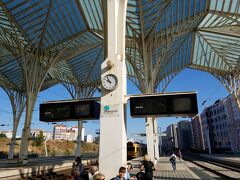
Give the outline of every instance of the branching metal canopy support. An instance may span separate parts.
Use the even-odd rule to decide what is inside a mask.
[[[11,140],[10,144],[9,149],[8,159],[13,159],[14,153],[14,149],[16,142],[16,136],[17,130],[23,111],[25,107],[25,95],[20,92],[10,89],[9,89],[2,87],[7,94],[10,100],[13,112],[13,131]]]

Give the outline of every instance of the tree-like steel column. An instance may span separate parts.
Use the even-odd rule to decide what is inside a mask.
[[[6,7],[4,3],[0,2],[1,7],[5,17],[9,20],[9,24],[10,28],[0,27],[0,40],[1,46],[7,50],[16,60],[22,74],[19,74],[22,81],[22,91],[26,96],[26,114],[24,126],[22,133],[22,139],[20,149],[19,158],[19,162],[27,158],[28,150],[28,140],[32,118],[32,112],[36,101],[37,95],[40,90],[49,70],[57,62],[62,58],[62,55],[69,46],[70,41],[59,49],[52,51],[47,45],[45,37],[45,33],[50,15],[50,11],[52,6],[52,1],[50,1],[44,20],[43,26],[41,26],[41,30],[37,34],[35,30],[29,32],[27,37],[21,29],[19,31],[19,25],[14,17],[11,13]]]
[[[157,126],[157,119],[152,117],[147,117],[146,120],[146,134],[147,148],[147,152],[151,158],[152,161],[154,161],[159,158],[158,147],[158,142],[155,136],[156,136],[155,126]],[[143,53],[145,68],[145,92],[151,94],[149,93],[154,93],[154,84],[152,76],[153,67],[152,66],[152,55],[151,46],[145,47],[148,46],[144,44],[143,47],[144,50]]]
[[[230,94],[231,94],[237,104],[239,109],[240,109],[240,78],[239,69],[238,71],[231,73],[227,74],[223,74],[219,75],[218,74],[214,74],[215,77],[219,79],[226,88]]]
[[[36,101],[37,93],[38,92],[32,93],[34,92],[28,92],[26,98],[26,115],[25,120],[24,127],[22,131],[22,135],[20,148],[19,159],[21,162],[22,160],[24,164],[27,163],[28,147],[29,136],[30,134],[31,123],[33,111],[34,106]]]
[[[78,132],[77,141],[77,145],[75,151],[75,157],[77,157],[81,156],[81,145],[82,135],[83,121],[79,120],[78,123]]]
[[[23,74],[24,78],[24,84],[26,95],[26,114],[25,118],[24,127],[22,131],[22,136],[20,150],[19,157],[19,161],[24,162],[22,163],[27,163],[28,148],[28,144],[32,119],[33,110],[37,97],[37,96],[40,91],[43,82],[47,72],[41,63],[41,60],[45,58],[37,47],[36,47],[30,53],[24,52],[23,48],[22,50],[21,48],[21,56],[20,60],[19,60],[22,65]]]
[[[16,142],[16,136],[17,130],[21,116],[25,107],[25,96],[20,92],[10,89],[9,89],[2,87],[8,96],[10,100],[13,112],[13,132],[9,148],[8,159],[13,159],[14,154],[14,150]]]
[[[37,98],[37,96],[41,89],[43,83],[49,71],[55,63],[56,63],[61,59],[63,54],[68,47],[68,46],[65,47],[58,52],[54,53],[51,54],[47,49],[43,50],[37,47],[33,48],[30,52],[26,52],[25,53],[26,49],[20,49],[21,58],[19,58],[19,64],[21,64],[21,67],[23,72],[24,80],[24,84],[26,96],[26,115],[25,120],[24,127],[22,131],[22,139],[20,149],[19,157],[19,161],[22,162],[24,159],[27,160],[28,150],[28,141],[29,137],[32,118],[33,109]],[[24,161],[24,163],[26,162],[28,161]]]
[[[126,91],[126,75],[125,52],[125,40],[126,18],[127,0],[108,0],[104,2],[104,9],[107,10],[107,26],[105,26],[105,37],[108,40],[104,42],[107,47],[107,52],[105,60],[102,64],[101,68],[102,70],[102,74],[101,78],[108,74],[114,74],[118,79],[118,85],[113,91],[108,91],[102,87],[101,90],[101,105],[100,128],[100,149],[99,164],[100,170],[106,177],[106,179],[110,179],[115,176],[119,168],[126,163],[127,158],[127,154],[126,145],[127,144],[126,133],[125,111],[124,107]]]

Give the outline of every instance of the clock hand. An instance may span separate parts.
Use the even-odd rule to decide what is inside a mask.
[[[110,84],[111,82],[107,76],[107,80]]]

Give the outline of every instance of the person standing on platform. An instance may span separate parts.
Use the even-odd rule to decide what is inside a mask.
[[[144,166],[142,163],[140,166],[140,170],[136,175],[137,180],[145,180],[145,177]]]
[[[143,163],[142,163],[144,167],[145,171],[145,180],[153,180],[153,170],[155,170],[155,168],[154,164],[150,159],[149,155],[145,154]]]
[[[170,158],[170,161],[172,165],[173,171],[177,170],[176,169],[176,158],[177,158],[175,154],[174,155],[174,151]]]
[[[182,160],[182,154],[179,148],[179,160]]]
[[[77,157],[75,160],[75,162],[73,164],[72,169],[72,173],[71,173],[74,178],[74,180],[80,180],[84,178],[81,178],[81,176],[84,171],[84,165],[82,164],[81,157]]]

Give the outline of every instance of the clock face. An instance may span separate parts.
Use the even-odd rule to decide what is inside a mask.
[[[117,77],[113,74],[109,74],[105,76],[104,77],[102,80],[102,86],[107,90],[113,90],[117,87],[118,83],[118,81]]]

